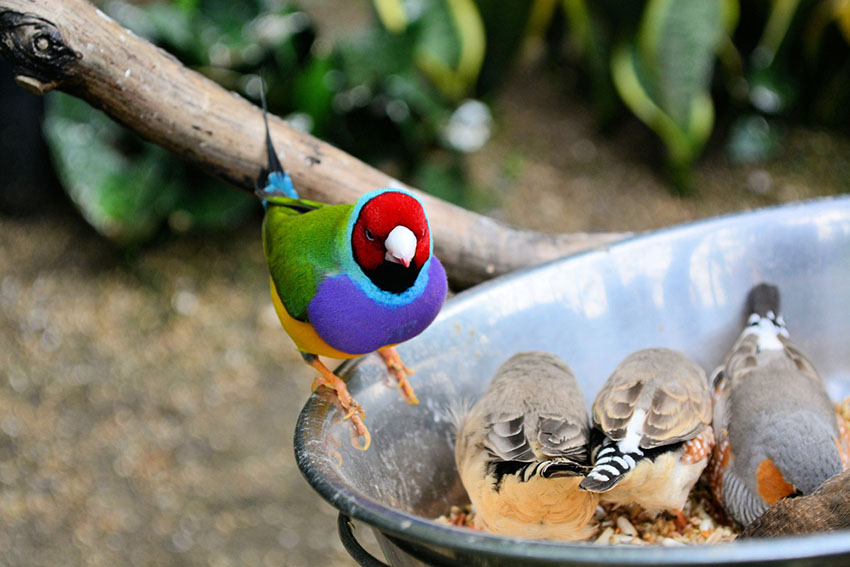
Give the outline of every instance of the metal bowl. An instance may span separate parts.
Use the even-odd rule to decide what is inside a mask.
[[[844,196],[726,216],[662,230],[485,283],[451,299],[428,331],[398,348],[406,363],[417,370],[411,380],[422,403],[416,407],[405,404],[397,391],[387,387],[384,366],[375,354],[340,367],[354,396],[364,407],[373,445],[365,454],[351,448],[347,428],[325,394],[313,394],[300,416],[295,437],[297,463],[310,484],[340,512],[374,528],[386,557],[394,565],[478,565],[483,566],[550,565],[789,565],[850,564],[850,532],[679,548],[611,546],[507,538],[438,524],[429,519],[446,512],[451,505],[467,502],[453,461],[453,439],[446,409],[462,399],[477,400],[499,364],[517,350],[540,349],[556,353],[570,364],[582,387],[588,406],[605,379],[624,356],[642,347],[665,346],[685,351],[709,372],[719,363],[741,329],[746,293],[753,284],[764,280],[778,285],[783,295],[783,310],[791,335],[824,376],[831,396],[837,400],[850,394],[850,199]],[[344,542],[351,545],[342,521]]]

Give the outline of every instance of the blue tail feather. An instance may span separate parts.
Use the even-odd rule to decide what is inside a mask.
[[[267,178],[267,184],[262,190],[265,195],[280,195],[281,193],[287,197],[295,199],[300,198],[295,190],[290,177],[288,173],[284,172],[270,172]]]
[[[299,198],[288,173],[284,171],[281,163],[278,158],[270,136],[267,114],[267,105],[265,95],[265,85],[264,80],[260,90],[265,128],[268,165],[266,169],[262,171],[257,182],[256,196],[260,197],[264,208],[267,208],[267,201],[264,197],[280,195],[295,199]]]

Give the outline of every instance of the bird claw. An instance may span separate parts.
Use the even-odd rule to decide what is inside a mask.
[[[351,407],[356,405],[359,406],[344,386],[340,387],[328,381],[325,377],[320,375],[315,378],[311,387],[311,391],[315,393],[319,387],[324,386],[334,392],[337,400],[338,400],[343,411],[348,411]]]
[[[367,451],[371,443],[371,436],[368,430],[360,418],[357,414],[351,416],[351,442],[355,449],[363,451]],[[361,436],[363,439],[363,444],[359,443]]]
[[[408,404],[415,405],[419,402],[409,381],[406,376],[414,374],[414,370],[406,366],[401,359],[394,347],[378,350],[384,360],[389,372],[393,374],[396,380],[396,384],[389,383],[390,388],[400,388],[403,397]]]
[[[399,382],[399,386],[402,391],[402,395],[406,402],[411,405],[417,405],[419,401],[412,387],[406,379]]]
[[[338,421],[344,421],[348,420],[352,430],[351,434],[353,446],[359,450],[367,450],[371,442],[371,437],[363,421],[365,414],[362,408],[352,397],[343,381],[337,376],[331,372],[319,361],[318,357],[313,356],[308,361],[320,374],[314,381],[312,386],[314,392],[322,385],[334,392],[333,401],[344,416]],[[365,438],[362,444],[358,442],[360,437]]]
[[[365,413],[361,406],[354,400],[347,406],[343,404],[341,399],[337,396],[334,400],[340,412],[344,414],[341,418],[334,422],[334,426],[345,421],[349,422],[351,433],[351,440],[352,444],[356,449],[364,451],[368,449],[371,443],[371,436],[367,428],[363,422],[365,418]],[[333,450],[332,455],[336,457],[339,464],[342,462],[341,456],[337,451]],[[364,439],[362,443],[358,442],[361,437]]]
[[[359,403],[352,399],[350,403],[347,408],[343,406],[342,410],[346,412],[342,419],[343,420],[353,419],[355,416],[359,416],[362,424],[362,420],[365,419],[365,413]]]

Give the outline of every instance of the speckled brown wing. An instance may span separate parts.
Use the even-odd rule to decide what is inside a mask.
[[[579,460],[586,458],[589,427],[582,394],[570,367],[553,354],[537,351],[518,353],[505,362],[497,371],[487,392],[480,402],[486,410],[484,424],[487,432],[485,445],[493,456],[505,461],[521,461],[528,462],[540,459],[563,457]]]
[[[704,372],[693,364],[691,368],[682,367],[675,381],[661,382],[654,393],[643,430],[642,447],[649,448],[670,444],[691,439],[711,423],[711,399]]]
[[[593,424],[615,441],[625,438],[627,424],[637,409],[646,412],[642,432],[641,447],[647,449],[675,443],[695,437],[707,425],[711,423],[711,399],[704,371],[684,354],[665,348],[643,349],[629,356],[619,365],[598,394],[593,407]]]
[[[578,540],[588,538],[594,530],[589,524],[594,516],[599,496],[579,489],[579,484],[590,468],[587,464],[589,421],[583,397],[576,379],[567,365],[555,355],[542,352],[520,352],[500,366],[482,398],[463,416],[459,416],[455,458],[461,480],[476,511],[475,526],[495,533],[518,537]]]
[[[611,439],[618,440],[624,439],[627,425],[634,413],[636,405],[647,383],[644,378],[618,372],[616,371],[606,382],[595,398],[592,410],[592,416],[593,426],[599,429]]]

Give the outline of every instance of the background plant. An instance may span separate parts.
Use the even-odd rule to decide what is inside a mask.
[[[373,22],[358,34],[331,43],[320,40],[313,22],[297,3],[254,0],[179,0],[137,4],[112,0],[102,8],[121,23],[173,53],[187,65],[246,97],[258,100],[261,72],[267,84],[270,110],[311,133],[434,194],[466,206],[480,206],[482,197],[467,183],[463,156],[480,148],[490,136],[492,120],[487,102],[495,96],[529,35],[546,36],[555,79],[567,71],[580,76],[579,86],[604,131],[630,113],[648,126],[661,141],[672,186],[682,193],[691,189],[690,170],[713,135],[733,163],[750,163],[773,158],[782,150],[782,130],[791,122],[843,129],[850,120],[850,0],[650,0],[630,2],[607,0],[372,0]],[[62,184],[92,226],[123,245],[149,240],[165,223],[175,230],[227,227],[257,209],[254,199],[234,191],[139,138],[79,100],[57,93],[49,95],[45,131]]]
[[[470,193],[465,191],[462,153],[478,149],[489,139],[491,116],[487,106],[473,98],[494,88],[524,35],[501,21],[495,0],[434,0],[417,3],[375,1],[375,24],[356,36],[342,39],[333,45],[319,41],[311,18],[293,2],[268,3],[257,0],[182,0],[136,4],[120,1],[105,3],[102,8],[119,22],[177,56],[184,63],[230,89],[258,101],[261,72],[267,84],[270,112],[287,117],[293,125],[331,142],[355,156],[391,170],[431,192],[464,205],[470,203]],[[154,235],[166,221],[172,229],[214,228],[236,223],[255,207],[253,199],[234,192],[158,148],[147,143],[79,100],[58,93],[49,95],[45,130],[62,183],[87,220],[105,235],[124,245],[142,241]],[[488,58],[484,49],[485,21],[502,29],[490,30],[499,40]],[[520,20],[530,15],[532,2],[520,2],[509,11]]]
[[[690,170],[718,123],[722,131],[715,133],[732,163],[750,163],[772,158],[780,151],[782,126],[788,122],[814,124],[840,129],[845,128],[850,118],[850,2],[843,0],[783,0],[740,2],[736,0],[649,0],[641,2],[562,0],[563,31],[552,35],[559,61],[579,71],[589,87],[585,90],[602,125],[617,119],[624,107],[656,133],[666,148],[668,169],[673,186],[682,193],[690,190]]]

